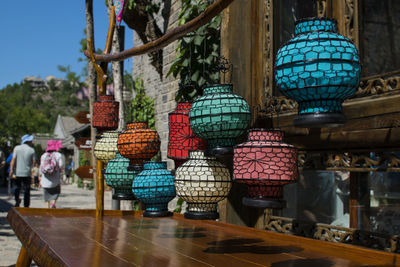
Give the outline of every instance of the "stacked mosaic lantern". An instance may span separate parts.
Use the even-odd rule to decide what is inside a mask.
[[[234,150],[233,181],[240,183],[248,184],[248,197],[243,198],[243,204],[247,206],[266,208],[274,208],[279,209],[285,206],[283,199],[283,185],[296,181],[298,175],[297,160],[297,151],[295,147],[289,144],[283,143],[283,132],[279,130],[251,129],[248,133],[248,141],[244,143],[237,145]]]
[[[138,170],[128,170],[129,163],[129,159],[125,158],[117,151],[115,158],[110,160],[107,165],[104,175],[106,184],[111,187],[114,188],[113,199],[122,200],[131,200],[135,199],[135,198],[132,192],[132,183],[136,176],[140,171]]]
[[[98,100],[93,105],[93,111],[92,126],[100,131],[113,130],[118,129],[119,117],[119,102],[114,101],[114,95],[100,95]]]
[[[96,139],[96,143],[94,149],[94,154],[97,159],[103,161],[101,162],[106,163],[111,159],[115,158],[116,152],[118,151],[117,147],[117,143],[119,132],[117,131],[105,131],[97,136]]]
[[[232,93],[233,86],[230,84],[218,84],[204,88],[204,95],[195,100],[190,110],[189,115],[190,125],[196,135],[207,140],[207,154],[212,155],[227,154],[232,152],[232,148],[235,144],[235,139],[246,131],[249,125],[251,118],[250,107],[242,97]]]
[[[282,46],[277,53],[275,63],[275,79],[277,87],[288,97],[297,101],[299,105],[298,110],[298,115],[294,120],[294,125],[300,127],[332,127],[341,125],[345,123],[345,118],[342,112],[342,102],[354,94],[359,85],[361,68],[358,51],[350,39],[337,34],[337,24],[335,20],[320,18],[308,18],[296,22],[295,31],[295,37]]]
[[[153,156],[157,154],[160,148],[160,144],[161,142],[158,133],[154,130],[147,128],[147,123],[141,122],[134,122],[132,123],[128,123],[126,131],[123,131],[119,136],[117,145],[118,149],[122,156],[130,160],[129,170],[141,170],[143,165],[145,161],[149,161]]]
[[[169,114],[169,130],[168,153],[168,158],[173,159],[175,163],[175,168],[177,168],[183,164],[189,157],[189,150],[205,149],[207,143],[202,139],[196,136],[190,126],[189,121],[189,111],[192,105],[192,103],[187,102],[177,103],[177,109]]]
[[[144,217],[163,217],[172,215],[172,213],[168,211],[168,202],[172,200],[175,196],[174,177],[171,172],[167,170],[167,166],[166,162],[146,162],[144,165],[144,170],[137,175],[133,181],[132,186],[132,190],[135,197],[145,204],[145,210],[143,214]]]
[[[176,194],[188,204],[186,213],[184,214],[185,218],[194,219],[209,219],[214,220],[219,217],[217,210],[217,203],[227,197],[231,188],[231,180],[229,171],[227,167],[221,163],[217,161],[215,157],[209,156],[205,156],[203,151],[197,150],[199,151],[190,151],[189,160],[184,163],[176,170],[175,179]]]

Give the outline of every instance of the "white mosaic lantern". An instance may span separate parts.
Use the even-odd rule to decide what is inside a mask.
[[[116,157],[116,152],[118,151],[117,144],[119,133],[118,131],[107,131],[95,137],[97,138],[96,143],[94,149],[94,154],[96,158],[104,163],[108,163],[108,161]]]
[[[176,170],[175,177],[175,186],[177,195],[188,203],[187,212],[184,213],[185,218],[192,219],[210,219],[214,220],[220,217],[217,211],[217,203],[228,196],[232,184],[229,170],[225,165],[217,161],[215,157],[205,156],[203,151],[197,150],[199,151],[191,151],[189,155],[189,160],[182,165]]]

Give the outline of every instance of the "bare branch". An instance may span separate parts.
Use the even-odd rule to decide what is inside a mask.
[[[188,33],[193,31],[197,29],[207,23],[213,18],[223,11],[227,7],[235,0],[218,0],[211,5],[201,14],[197,17],[191,20],[185,24],[177,27],[166,33],[166,34],[155,40],[138,47],[130,48],[132,49],[125,50],[119,53],[103,55],[101,54],[94,54],[95,60],[103,62],[120,61],[130,57],[147,53],[158,50],[164,47]],[[89,51],[84,51],[85,56],[90,57]]]

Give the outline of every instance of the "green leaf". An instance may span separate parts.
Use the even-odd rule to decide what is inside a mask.
[[[203,41],[205,38],[204,36],[196,35],[194,38],[194,44],[197,45],[201,45]]]
[[[192,82],[193,81],[197,81],[197,80],[199,77],[200,71],[198,70],[196,70],[191,77]]]
[[[182,63],[181,65],[184,67],[188,67],[189,65],[190,59],[189,58],[185,58]]]

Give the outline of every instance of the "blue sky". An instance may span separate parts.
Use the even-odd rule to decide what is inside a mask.
[[[52,1],[47,0],[23,0],[19,1],[2,1],[2,13],[0,17],[0,89],[9,84],[21,82],[25,76],[37,76],[44,78],[49,75],[64,78],[64,74],[58,71],[57,65],[71,66],[71,70],[80,74],[85,62],[78,62],[78,58],[83,56],[79,51],[80,47],[79,40],[84,37],[85,21],[85,0],[77,0]],[[107,11],[103,0],[94,0],[94,18],[95,46],[104,49],[108,24]],[[132,47],[132,30],[126,27],[125,36],[125,49]],[[127,59],[125,63],[125,70],[130,71],[132,59]]]

